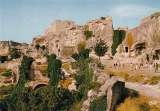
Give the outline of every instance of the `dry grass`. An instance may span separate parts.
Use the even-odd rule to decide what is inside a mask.
[[[67,78],[69,79],[61,80],[60,81],[60,86],[63,88],[67,89],[70,84],[71,84],[73,79],[71,78]]]
[[[130,75],[126,72],[118,71],[108,71],[108,73],[112,76],[117,76],[122,78],[129,82],[136,82],[146,84],[154,85],[159,83],[160,81],[160,76],[149,76],[145,77],[144,75],[140,74]]]
[[[63,65],[62,63],[62,68],[64,68],[66,70],[70,70],[71,66],[71,64],[69,63],[64,63]]]
[[[154,100],[150,98],[143,96],[138,96],[140,97],[136,97],[132,98],[130,97],[125,100],[124,103],[122,103],[118,106],[116,111],[160,111],[160,102],[158,100]]]
[[[143,83],[145,79],[144,75],[136,75],[132,76],[128,76],[127,81],[134,82],[136,82]]]
[[[146,97],[140,96],[141,97],[132,98],[128,98],[123,102],[125,103],[120,104],[117,109],[117,111],[150,111],[150,105],[148,104],[148,100],[150,100]]]
[[[129,75],[128,73],[120,71],[109,71],[108,74],[110,74],[112,76],[117,76],[125,79],[126,81],[128,79]]]
[[[0,73],[4,72],[6,69],[4,68],[0,68]]]
[[[153,76],[151,77],[145,81],[145,83],[153,85],[158,84],[160,81],[160,76]]]
[[[47,64],[42,64],[40,65],[36,65],[36,69],[42,71],[47,70],[48,66]]]

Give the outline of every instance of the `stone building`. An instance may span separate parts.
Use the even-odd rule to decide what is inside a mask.
[[[96,44],[96,41],[100,39],[104,40],[107,44],[109,46],[109,50],[112,44],[113,32],[113,28],[112,17],[102,17],[99,19],[93,20],[88,22],[87,25],[89,30],[93,32],[93,36],[94,36],[92,40],[92,43],[88,43],[88,44],[92,44],[92,45]],[[109,51],[110,53],[110,50]]]

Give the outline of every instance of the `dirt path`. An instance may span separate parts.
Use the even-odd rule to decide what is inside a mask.
[[[145,85],[138,83],[126,82],[125,84],[126,88],[132,89],[137,91],[141,94],[152,98],[160,100],[160,84],[158,88],[158,84],[157,86],[149,85]]]
[[[133,66],[132,68],[129,64],[125,64],[125,66],[123,67],[119,67],[115,68],[113,67],[114,61],[112,60],[106,60],[102,62],[105,66],[106,71],[107,70],[109,70],[113,71],[111,70],[118,71],[126,72],[130,75],[137,75],[152,76],[160,76],[160,69],[159,67],[159,72],[154,72],[154,70],[150,71],[147,67],[144,67],[140,69],[135,70]]]

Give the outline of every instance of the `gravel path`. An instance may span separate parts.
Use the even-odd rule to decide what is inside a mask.
[[[151,85],[146,85],[138,83],[126,82],[125,85],[126,88],[132,89],[138,91],[139,93],[144,95],[147,96],[151,97],[155,99],[159,99],[160,101],[160,84],[158,85],[153,85],[155,86]]]

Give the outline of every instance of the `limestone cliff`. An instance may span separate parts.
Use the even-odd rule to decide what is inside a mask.
[[[155,16],[156,14],[157,13],[150,15],[152,16],[145,17],[145,18],[141,20],[140,25],[128,31],[131,32],[133,34],[134,40],[135,43],[142,42],[146,42],[147,47],[146,45],[146,47],[151,48],[155,48],[159,46],[160,44],[160,16]]]
[[[103,17],[103,18],[90,21],[85,25],[81,26],[76,24],[72,21],[68,21],[66,20],[64,21],[58,20],[51,24],[44,33],[44,34],[33,39],[33,45],[40,44],[44,45],[49,48],[49,53],[54,53],[59,56],[63,57],[71,54],[75,52],[76,52],[77,45],[81,42],[86,41],[87,48],[88,47],[93,47],[98,39],[102,39],[106,41],[109,46],[111,46],[112,42],[113,29],[112,26],[112,18],[110,17]],[[90,39],[86,40],[84,33],[85,30],[93,31],[93,35]],[[86,30],[86,25],[88,28]]]

